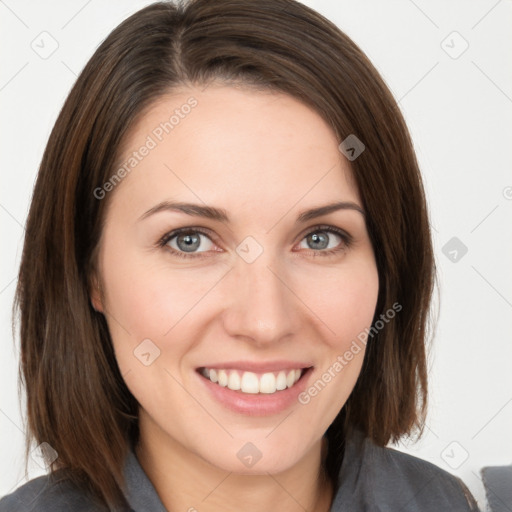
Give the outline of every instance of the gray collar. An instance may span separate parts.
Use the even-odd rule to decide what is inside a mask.
[[[155,512],[167,512],[158,495],[154,487],[148,478],[135,455],[134,451],[130,450],[126,459],[124,472],[125,476],[125,482],[127,491],[125,495],[130,506],[133,511],[138,512],[148,511]]]

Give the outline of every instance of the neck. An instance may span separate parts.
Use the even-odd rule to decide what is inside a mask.
[[[333,491],[332,484],[322,468],[322,456],[325,456],[325,439],[320,440],[292,467],[282,472],[274,474],[247,475],[225,471],[213,465],[162,432],[157,433],[144,422],[140,423],[140,440],[135,449],[138,460],[152,483],[163,504],[168,512],[203,510],[210,512],[238,512],[242,507],[245,512],[259,512],[263,510],[279,510],[285,512],[302,512],[307,509],[317,512],[330,512]]]

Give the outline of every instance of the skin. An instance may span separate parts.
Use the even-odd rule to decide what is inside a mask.
[[[288,95],[214,83],[206,88],[185,88],[158,100],[134,126],[123,147],[122,162],[145,142],[155,128],[193,95],[198,104],[110,193],[108,210],[98,253],[98,272],[91,298],[94,307],[106,316],[120,370],[127,385],[140,404],[140,441],[135,453],[168,511],[196,510],[213,512],[243,510],[329,511],[333,489],[321,471],[323,436],[349,396],[361,371],[363,349],[307,404],[295,403],[286,411],[268,416],[253,416],[232,412],[206,394],[195,370],[209,362],[288,359],[311,361],[314,367],[309,383],[314,383],[349,347],[358,334],[371,324],[378,296],[378,273],[363,214],[353,209],[338,210],[300,224],[294,223],[300,211],[340,200],[362,205],[348,162],[339,150],[335,133],[316,112]],[[165,199],[225,208],[230,223],[165,210],[140,220],[143,214]],[[163,235],[181,227],[204,228],[209,232],[191,258],[173,256],[171,247],[179,251],[176,238],[163,248],[156,244]],[[254,238],[264,251],[249,264],[235,250],[248,235]],[[161,353],[148,367],[134,356],[134,350],[148,338]],[[253,443],[263,456],[251,469],[244,466],[236,454],[247,442]],[[309,232],[326,235],[337,252],[328,256],[307,240]],[[320,224],[340,228],[353,238],[348,246],[338,235],[314,228]]]

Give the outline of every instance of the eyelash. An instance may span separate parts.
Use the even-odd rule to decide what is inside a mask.
[[[300,241],[313,233],[320,232],[324,232],[336,234],[341,238],[343,242],[338,248],[326,250],[312,251],[315,257],[319,256],[324,257],[331,256],[341,252],[351,246],[353,239],[348,233],[336,227],[325,225],[319,225],[314,227],[305,234]],[[161,248],[165,248],[169,241],[181,234],[200,233],[208,237],[213,242],[209,232],[201,228],[191,227],[186,227],[177,229],[165,234],[157,243],[157,246]],[[188,253],[176,251],[175,249],[168,247],[167,248],[173,255],[184,258],[204,258],[209,256],[202,255],[204,253]]]

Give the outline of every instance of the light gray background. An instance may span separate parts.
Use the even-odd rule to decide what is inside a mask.
[[[424,438],[419,443],[403,443],[397,448],[426,459],[463,478],[484,509],[485,500],[479,472],[482,466],[512,464],[512,355],[511,332],[512,292],[512,240],[509,232],[512,209],[512,118],[512,4],[511,0],[459,1],[411,1],[311,0],[304,2],[332,20],[365,51],[381,73],[399,101],[410,128],[425,179],[430,206],[439,278],[439,316],[431,359],[429,420]],[[1,39],[0,88],[1,193],[0,198],[1,251],[0,302],[2,338],[0,385],[0,497],[23,482],[23,426],[17,397],[17,353],[10,327],[10,314],[30,196],[39,163],[51,129],[64,100],[79,73],[100,42],[124,18],[150,2],[141,0],[32,2],[8,0],[0,1]],[[29,466],[31,477],[44,472],[32,459]],[[465,255],[461,250],[461,242],[469,249]]]

